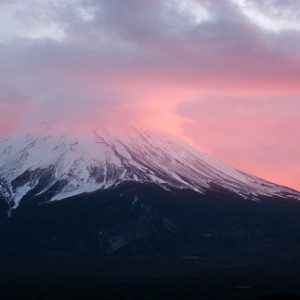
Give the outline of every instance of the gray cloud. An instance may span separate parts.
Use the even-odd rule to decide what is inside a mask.
[[[32,101],[40,117],[44,108],[48,117],[52,107],[53,115],[66,113],[92,106],[101,106],[103,110],[124,105],[134,107],[142,101],[135,92],[128,92],[128,85],[136,85],[144,88],[144,93],[150,93],[154,86],[169,88],[181,86],[201,91],[232,91],[237,86],[242,89],[268,91],[272,85],[282,93],[295,93],[300,82],[300,64],[296,54],[300,47],[299,36],[293,32],[272,34],[263,30],[244,15],[234,1],[158,0],[151,1],[141,0],[112,0],[108,1],[84,0],[69,1],[63,0],[29,0],[30,3],[19,0],[0,2],[2,25],[0,33],[0,67],[2,71],[0,75],[1,99],[13,102]],[[297,11],[299,7],[299,1],[272,1],[273,11],[282,9]],[[252,1],[253,5],[264,7],[268,1]],[[286,43],[288,37],[292,42]]]

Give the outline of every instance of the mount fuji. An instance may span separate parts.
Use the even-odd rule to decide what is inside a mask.
[[[171,135],[155,130],[144,130],[117,128],[108,128],[92,126],[87,130],[78,126],[68,130],[56,130],[49,126],[45,126],[37,132],[25,132],[0,141],[0,235],[1,239],[0,252],[11,253],[13,248],[17,253],[44,253],[48,251],[58,251],[62,253],[95,253],[103,255],[118,253],[160,252],[162,251],[192,253],[210,245],[223,245],[270,240],[295,239],[299,236],[300,216],[300,193],[291,189],[277,185],[244,173],[198,151],[188,144]]]
[[[38,133],[25,134],[0,141],[0,197],[6,200],[12,209],[17,208],[22,200],[26,195],[31,197],[44,196],[46,201],[62,200],[77,195],[110,188],[124,182],[153,183],[167,190],[171,188],[192,190],[200,193],[204,193],[214,187],[219,187],[239,195],[246,199],[258,200],[260,196],[277,196],[283,198],[291,198],[300,199],[300,194],[290,189],[276,185],[239,171],[194,149],[180,140],[166,133],[155,131],[148,131],[142,132],[135,129],[116,129],[112,130],[92,128],[81,135],[80,129],[72,130],[65,133],[52,133],[48,127]]]

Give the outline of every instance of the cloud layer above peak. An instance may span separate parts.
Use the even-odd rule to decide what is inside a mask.
[[[13,133],[25,126],[34,126],[44,121],[62,121],[71,126],[74,121],[86,122],[91,119],[101,122],[114,120],[146,126],[157,126],[189,138],[200,148],[238,167],[269,179],[300,189],[294,175],[300,174],[299,146],[300,134],[296,129],[300,124],[300,2],[296,0],[219,0],[73,0],[18,0],[0,1],[0,135],[5,136]]]

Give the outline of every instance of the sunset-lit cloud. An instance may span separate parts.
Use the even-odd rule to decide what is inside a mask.
[[[159,127],[191,140],[197,147],[239,168],[270,180],[300,189],[300,147],[300,74],[300,0],[270,0],[266,1],[246,0],[150,0],[72,0],[20,0],[0,1],[0,136],[4,137],[12,134],[25,126],[34,127],[43,122],[58,122],[72,127],[72,122],[83,124],[91,120],[95,122],[121,122],[138,126]]]

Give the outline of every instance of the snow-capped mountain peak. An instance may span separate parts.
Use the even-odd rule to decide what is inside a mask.
[[[45,128],[39,132],[33,134],[22,134],[0,141],[0,197],[6,199],[12,208],[17,208],[21,200],[27,195],[33,197],[44,194],[48,201],[61,200],[76,195],[109,188],[122,182],[129,181],[158,184],[166,189],[174,188],[189,189],[202,193],[214,186],[218,186],[240,195],[245,198],[254,199],[259,196],[272,196],[300,198],[300,194],[290,189],[275,185],[239,171],[194,149],[190,146],[170,135],[155,131],[140,131],[133,129],[115,129],[93,128],[83,132],[78,128],[62,133]]]

